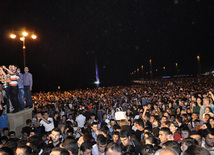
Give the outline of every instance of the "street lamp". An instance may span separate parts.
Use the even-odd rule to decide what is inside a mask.
[[[142,71],[142,79],[144,77],[143,70],[143,66],[144,68],[143,64],[141,67]]]
[[[175,65],[176,69],[176,74],[178,75],[179,70],[178,67],[178,63],[176,61]]]
[[[197,60],[198,72],[199,77],[201,74],[201,68],[200,55],[197,55]]]
[[[163,70],[163,74],[165,77],[165,72],[166,68],[164,65]]]
[[[22,34],[21,34],[19,39],[22,41],[23,45],[22,47],[23,51],[23,59],[24,67],[26,67],[26,53],[25,55],[26,51],[26,44],[25,46],[26,42],[26,39],[29,33],[30,32],[24,31],[23,30]],[[31,33],[31,39],[35,40],[37,37],[34,33]],[[10,38],[13,39],[17,38],[16,37],[16,34],[12,33],[11,35],[10,33]],[[19,34],[18,32],[17,34]]]
[[[150,78],[153,79],[152,66],[152,59],[149,60],[150,72]]]

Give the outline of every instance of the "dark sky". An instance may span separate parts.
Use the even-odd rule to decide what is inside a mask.
[[[8,36],[12,30],[18,31],[25,27],[28,31],[34,31],[38,36],[37,40],[26,39],[26,53],[27,65],[34,77],[34,90],[43,90],[56,89],[59,84],[62,89],[70,89],[91,86],[95,80],[95,59],[97,59],[99,72],[100,80],[103,85],[112,84],[120,84],[129,80],[129,74],[143,64],[146,72],[149,68],[149,59],[152,59],[153,65],[153,69],[158,69],[159,73],[164,65],[166,68],[166,74],[173,75],[175,72],[175,62],[179,64],[180,74],[197,74],[196,57],[199,53],[201,57],[202,72],[214,70],[213,54],[214,46],[214,41],[213,37],[214,33],[214,0],[128,0],[84,0],[22,0],[6,1],[0,0],[0,49],[1,53],[0,60],[2,65],[16,64],[23,67],[22,42],[17,39],[12,41]]]

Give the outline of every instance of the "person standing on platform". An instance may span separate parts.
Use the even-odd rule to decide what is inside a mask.
[[[10,75],[10,79],[9,88],[10,99],[12,103],[12,105],[14,109],[12,112],[15,113],[21,110],[20,101],[19,103],[18,96],[18,83],[19,77],[16,71],[17,68],[13,65],[10,65],[8,70],[4,65],[3,68],[3,69],[7,70],[8,74]]]
[[[33,84],[33,80],[32,75],[33,74],[29,73],[29,69],[30,68],[26,67],[24,68],[24,72],[25,72],[23,77],[24,91],[25,96],[26,100],[26,107],[32,108],[33,105],[32,100],[31,93]]]
[[[24,109],[25,106],[24,101],[24,90],[23,79],[23,75],[20,71],[20,67],[19,69],[18,67],[17,72],[19,76],[18,85],[19,89],[18,93],[18,97],[21,107],[21,109]]]

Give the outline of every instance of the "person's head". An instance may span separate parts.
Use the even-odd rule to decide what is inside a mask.
[[[66,115],[63,115],[62,117],[62,121],[66,121],[67,118]]]
[[[68,151],[66,149],[58,147],[54,148],[53,148],[50,154],[51,155],[70,155]]]
[[[181,154],[181,150],[180,145],[178,142],[174,141],[168,141],[164,143],[162,148],[172,149],[178,153],[179,154]]]
[[[207,122],[210,118],[211,117],[210,114],[206,114],[205,112],[205,117],[204,118],[206,121]]]
[[[128,125],[127,121],[124,119],[120,120],[119,123],[120,127]]]
[[[211,125],[208,123],[204,123],[202,126],[202,130],[209,129],[211,129]]]
[[[16,155],[27,155],[31,154],[32,150],[29,146],[19,146],[21,147],[17,147],[16,151]]]
[[[199,146],[201,146],[202,142],[202,136],[198,133],[200,132],[194,131],[192,131],[190,135],[190,139],[191,138],[195,139],[198,143]]]
[[[119,135],[119,131],[118,133],[117,131],[113,133],[113,142],[116,143],[117,143],[120,137]]]
[[[161,124],[162,123],[167,121],[167,117],[165,116],[163,116],[161,120]]]
[[[10,131],[8,134],[9,138],[11,138],[15,139],[16,138],[16,134],[15,131]]]
[[[144,129],[144,123],[140,118],[137,122],[137,129],[141,131],[142,130]]]
[[[214,147],[214,130],[212,129],[205,129],[203,132],[203,138],[202,138],[205,143],[205,145],[207,145],[209,147]]]
[[[209,151],[206,149],[198,145],[191,145],[191,147],[190,145],[186,151],[185,151],[183,155],[210,155]]]
[[[155,155],[179,155],[177,152],[172,149],[168,148],[164,148],[162,149],[158,149],[160,150],[156,151]]]
[[[91,127],[94,132],[96,132],[98,130],[98,126],[97,122],[93,122]]]
[[[198,145],[198,143],[195,139],[191,138],[188,138],[184,139],[181,143],[181,148],[182,152],[185,152],[188,148],[189,146],[194,145]]]
[[[29,126],[31,126],[32,122],[32,120],[31,119],[27,119],[26,121],[26,125]]]
[[[35,153],[39,153],[41,144],[41,140],[39,136],[35,135],[33,136],[32,136],[28,138],[28,142],[25,144],[30,147],[31,147],[32,151]]]
[[[104,113],[103,112],[102,117],[105,122],[105,119],[107,119],[107,115],[108,114]]]
[[[169,128],[165,127],[163,128],[161,128],[159,132],[159,138],[161,142],[161,143],[165,143],[166,141],[171,140],[172,133]]]
[[[109,132],[109,128],[106,126],[102,127],[100,130],[101,134],[105,136],[106,138]]]
[[[48,119],[49,115],[47,111],[46,110],[43,114],[43,117],[46,119]]]
[[[110,143],[109,145],[108,143],[106,155],[121,155],[121,148],[119,144],[115,143]]]
[[[77,142],[79,147],[80,147],[83,142],[90,143],[92,139],[92,138],[91,134],[87,133],[84,133],[78,140]]]
[[[210,117],[208,121],[208,122],[213,128],[214,122],[214,118],[212,117]]]
[[[37,130],[31,130],[30,133],[29,137],[31,137],[35,135],[37,135],[38,137],[39,134]]]
[[[72,114],[69,114],[69,115],[68,119],[72,119],[73,118]]]
[[[144,132],[143,139],[143,140],[147,140],[145,139],[147,138],[154,135],[150,134],[152,133],[147,132],[145,134]]]
[[[29,68],[27,67],[25,67],[24,70],[25,73],[28,73],[29,72]]]
[[[206,107],[210,105],[210,99],[208,97],[204,97],[206,98],[203,98],[203,105],[207,106]]]
[[[206,115],[207,114],[213,111],[211,109],[210,107],[206,107],[205,110]]]
[[[98,150],[100,153],[104,153],[106,151],[107,143],[107,138],[105,137],[101,134],[97,136],[97,142]]]
[[[74,155],[78,155],[78,145],[75,140],[71,139],[64,139],[69,141],[68,142],[64,141],[63,144],[63,148],[64,148],[69,151],[70,154]]]
[[[128,130],[122,130],[120,133],[120,139],[123,145],[126,146],[130,144],[130,138],[131,140],[130,135],[130,134]]]
[[[8,136],[9,132],[9,129],[7,128],[3,128],[3,134],[4,136]]]
[[[17,67],[14,65],[9,65],[9,70],[13,71],[11,72],[16,72]]]
[[[157,143],[157,139],[153,136],[150,136],[146,138],[145,141],[146,146],[148,144],[149,145],[153,145],[154,147]]]
[[[80,155],[91,155],[92,151],[92,144],[91,143],[83,142],[80,147]]]
[[[193,120],[199,119],[198,118],[198,114],[196,113],[192,113],[192,117],[191,115],[192,119]]]
[[[113,131],[115,132],[116,131],[120,132],[121,131],[121,127],[117,124],[116,123],[113,127]]]
[[[6,136],[2,136],[0,139],[0,144],[4,145],[3,146],[7,143],[8,139],[8,137]]]
[[[144,145],[141,151],[141,154],[144,155],[153,155],[155,153],[154,146],[150,144],[145,144],[147,145]]]
[[[17,72],[20,73],[21,71],[21,69],[19,68],[17,68]]]
[[[169,127],[170,131],[174,134],[177,130],[178,129],[178,125],[175,123],[170,123]]]
[[[55,143],[59,142],[62,137],[62,134],[60,129],[58,128],[54,128],[51,132],[51,138],[53,142],[54,143]]]
[[[22,138],[23,140],[27,140],[28,136],[29,136],[29,132],[27,131],[23,131],[21,132]]]
[[[94,121],[96,117],[96,116],[93,112],[90,116],[91,120]]]
[[[152,126],[148,126],[144,128],[144,133],[151,133],[152,131]]]
[[[73,128],[71,128],[67,130],[66,133],[67,138],[68,136],[72,136],[74,131]]]
[[[181,130],[181,138],[184,139],[188,138],[190,134],[190,131],[188,127],[183,127]]]

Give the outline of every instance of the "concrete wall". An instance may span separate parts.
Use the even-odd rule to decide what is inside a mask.
[[[26,120],[28,119],[32,119],[32,112],[33,108],[29,109],[23,110],[22,111],[15,113],[8,113],[8,118],[10,126],[10,131],[15,131],[16,133],[16,137],[18,138],[20,137],[22,128],[26,126]]]

